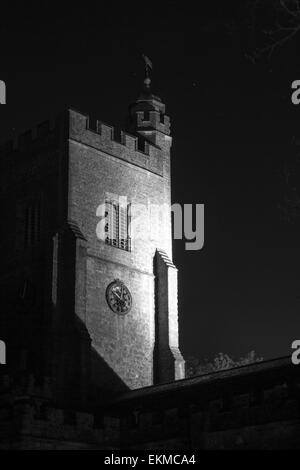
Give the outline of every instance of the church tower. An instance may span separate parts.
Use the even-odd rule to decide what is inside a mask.
[[[84,323],[90,337],[93,356],[92,376],[97,383],[103,382],[104,369],[110,370],[129,389],[147,386],[160,382],[167,382],[184,377],[184,362],[178,347],[177,280],[177,271],[172,261],[171,198],[170,151],[172,140],[170,136],[170,119],[165,113],[165,106],[159,98],[151,93],[149,71],[146,63],[146,75],[142,92],[138,99],[129,107],[129,133],[122,133],[120,142],[114,141],[114,129],[97,121],[96,132],[89,129],[88,118],[74,111],[70,111],[69,169],[70,173],[69,204],[68,218],[78,226],[86,241],[85,270],[85,303]]]

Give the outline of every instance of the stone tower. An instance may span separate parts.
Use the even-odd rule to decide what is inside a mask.
[[[56,403],[63,405],[86,407],[100,396],[110,396],[121,391],[184,378],[184,361],[178,348],[177,271],[172,262],[172,248],[170,200],[170,153],[171,143],[169,118],[165,114],[165,105],[150,91],[150,79],[146,77],[143,90],[136,102],[131,105],[127,132],[122,132],[119,141],[115,140],[114,129],[97,121],[93,129],[87,116],[72,109],[60,114],[52,126],[45,123],[36,130],[22,135],[17,143],[5,145],[2,150],[3,184],[6,201],[14,206],[16,213],[16,231],[12,217],[12,229],[7,234],[7,248],[3,288],[7,294],[3,307],[8,316],[2,317],[2,339],[6,339],[11,373],[21,368],[37,374],[50,376]],[[20,295],[20,303],[26,305],[26,316],[15,309],[13,298]],[[21,334],[16,326],[21,322],[24,327]]]

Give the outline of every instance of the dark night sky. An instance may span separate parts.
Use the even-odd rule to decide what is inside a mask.
[[[0,141],[5,140],[41,121],[70,105],[107,123],[120,126],[126,116],[128,104],[137,98],[143,76],[141,53],[148,54],[153,63],[153,90],[163,98],[172,121],[173,149],[173,203],[205,203],[205,247],[199,251],[185,251],[183,240],[174,243],[174,258],[179,270],[179,298],[182,352],[208,358],[221,351],[238,357],[253,349],[265,359],[290,354],[290,342],[299,337],[300,279],[299,222],[286,223],[278,207],[284,195],[281,174],[283,160],[295,154],[294,137],[300,138],[300,108],[291,103],[290,82],[300,78],[300,62],[296,49],[299,37],[276,52],[269,62],[266,58],[254,64],[246,58],[246,52],[252,47],[244,21],[243,2],[236,2],[237,8],[229,8],[227,2],[214,3],[213,7],[199,10],[182,2],[138,3],[129,2],[122,6],[86,3],[65,10],[51,2],[39,1],[32,7],[12,2],[0,19],[1,79],[7,83],[7,105],[0,108]]]

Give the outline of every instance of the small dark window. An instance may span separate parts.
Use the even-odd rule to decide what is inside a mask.
[[[16,219],[15,246],[17,251],[21,252],[24,250],[33,248],[39,245],[41,240],[42,229],[41,212],[41,198],[39,197],[36,199],[32,199],[18,202],[16,208]]]
[[[38,200],[37,202],[30,204],[26,207],[25,222],[25,247],[31,247],[37,245],[40,241],[41,233],[41,225],[40,203]]]

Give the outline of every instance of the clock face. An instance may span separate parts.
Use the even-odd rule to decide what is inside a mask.
[[[106,297],[108,304],[112,311],[118,314],[123,315],[129,312],[132,304],[132,298],[129,290],[122,281],[118,280],[118,279],[109,284],[106,290]]]

